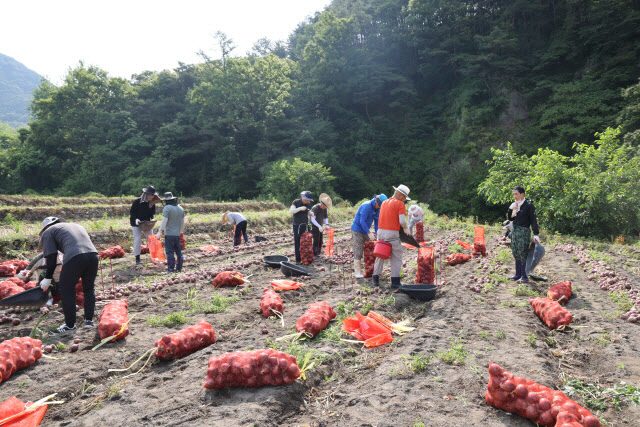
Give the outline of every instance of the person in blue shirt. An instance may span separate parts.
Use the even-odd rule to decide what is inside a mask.
[[[351,229],[355,276],[357,278],[363,278],[362,269],[362,261],[364,253],[364,243],[375,239],[375,233],[370,231],[372,223],[374,224],[374,229],[377,234],[378,222],[380,208],[382,204],[388,197],[383,194],[378,195],[374,195],[374,198],[360,205],[354,219]]]

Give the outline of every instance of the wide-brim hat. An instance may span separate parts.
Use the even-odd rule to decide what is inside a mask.
[[[177,197],[173,196],[172,192],[165,192],[164,194],[164,198],[162,200],[166,201],[171,200],[177,199]]]
[[[410,192],[409,188],[405,185],[400,185],[397,187],[393,187],[395,191],[399,191],[400,192],[406,196],[406,200],[408,201],[412,200],[412,199],[408,197],[409,192]]]
[[[154,195],[158,195],[158,194],[154,186],[151,185],[147,187],[142,189],[143,192],[146,193]]]
[[[331,198],[328,194],[324,193],[321,193],[319,197],[320,202],[326,206],[328,210],[329,209],[332,208],[332,202]]]
[[[59,218],[55,217],[47,217],[43,220],[41,229],[38,235],[42,235],[43,232],[50,226],[59,222],[60,220]]]

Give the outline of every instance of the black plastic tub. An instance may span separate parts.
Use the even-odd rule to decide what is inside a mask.
[[[286,262],[280,262],[280,269],[285,276],[310,276],[311,272],[300,266]]]
[[[269,256],[264,256],[263,260],[268,266],[276,268],[280,268],[281,262],[289,262],[289,258],[285,256],[281,255],[273,255]]]
[[[11,296],[5,298],[0,300],[0,306],[42,306],[46,303],[49,298],[48,292],[43,292],[39,285],[33,288]]]
[[[437,286],[433,284],[410,284],[406,285],[400,286],[399,290],[413,298],[423,301],[428,301],[433,300],[436,294]]]

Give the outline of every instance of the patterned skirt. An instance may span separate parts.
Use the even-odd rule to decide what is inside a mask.
[[[511,248],[513,256],[516,261],[526,261],[531,238],[531,232],[529,227],[524,227],[513,224],[514,228],[511,237]]]
[[[354,260],[359,260],[363,259],[364,249],[364,243],[370,241],[369,235],[356,232],[351,229],[352,238],[352,242],[353,254]]]

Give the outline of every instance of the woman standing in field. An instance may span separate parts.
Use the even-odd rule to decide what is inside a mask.
[[[520,280],[523,282],[528,282],[528,278],[525,269],[527,256],[531,238],[531,230],[533,230],[534,237],[534,241],[539,244],[540,240],[538,236],[539,230],[535,208],[531,201],[525,198],[525,189],[519,185],[513,188],[514,203],[510,205],[508,213],[508,219],[512,221],[513,227],[513,231],[511,237],[511,248],[513,256],[515,260],[516,274],[508,279],[513,280]]]

